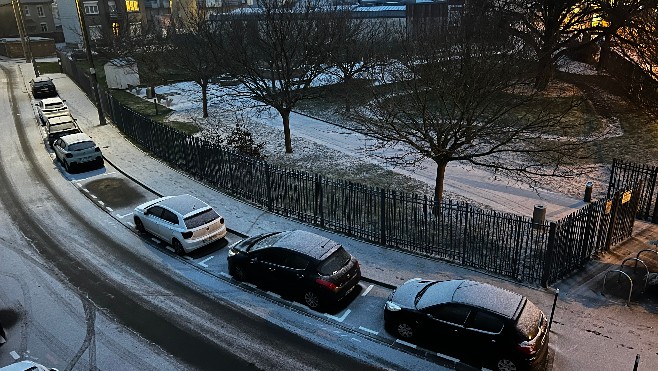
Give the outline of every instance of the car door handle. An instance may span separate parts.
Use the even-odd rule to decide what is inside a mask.
[[[271,267],[267,269],[270,271],[275,271],[275,268]]]

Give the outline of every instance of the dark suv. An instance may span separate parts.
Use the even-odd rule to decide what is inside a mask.
[[[36,99],[55,97],[59,96],[58,95],[55,85],[51,78],[47,77],[38,77],[30,80],[30,84],[33,97]]]
[[[228,264],[229,272],[235,279],[249,281],[291,294],[300,296],[308,307],[316,309],[343,299],[357,286],[361,277],[361,273],[358,261],[339,244],[332,240],[306,231],[297,230],[262,234],[242,241],[230,247],[228,253]]]
[[[416,279],[412,279],[399,287],[390,295],[385,305],[384,314],[386,329],[394,335],[408,341],[412,341],[461,359],[466,363],[483,363],[477,365],[502,371],[510,371],[540,368],[544,365],[548,351],[548,337],[547,320],[542,311],[526,298],[519,294],[484,283],[466,280],[435,281]]]

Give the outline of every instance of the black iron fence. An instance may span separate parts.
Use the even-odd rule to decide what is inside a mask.
[[[639,196],[639,202],[637,212],[637,218],[658,224],[658,186],[657,182],[658,174],[658,167],[648,165],[622,161],[614,159],[607,193],[609,198],[616,192],[621,189],[626,189],[632,187],[642,187],[642,191]]]
[[[437,258],[529,283],[548,285],[577,270],[593,256],[606,250],[625,236],[630,236],[633,218],[628,222],[627,214],[634,215],[635,197],[631,203],[617,195],[612,202],[599,201],[555,223],[535,223],[527,217],[477,208],[467,203],[446,200],[437,206],[431,197],[407,194],[345,181],[329,179],[320,175],[273,166],[266,162],[243,156],[230,149],[184,133],[158,123],[122,105],[107,90],[100,88],[99,93],[103,111],[123,133],[142,148],[169,164],[226,193],[276,213],[364,240],[426,256]],[[87,76],[72,63],[63,63],[64,70],[89,96],[93,95]]]

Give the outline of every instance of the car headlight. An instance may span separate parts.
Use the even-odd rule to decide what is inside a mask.
[[[232,248],[229,248],[228,251],[228,257],[231,257],[239,253],[238,252],[238,251]]]
[[[402,309],[398,304],[390,300],[386,302],[385,306],[385,310],[396,312],[394,311],[399,311]]]

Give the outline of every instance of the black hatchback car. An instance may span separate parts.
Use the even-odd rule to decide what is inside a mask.
[[[333,240],[305,231],[296,230],[261,234],[236,243],[228,249],[228,263],[229,273],[237,280],[254,282],[301,298],[308,307],[317,309],[339,301],[347,296],[358,284],[361,277],[361,273],[358,261],[339,244]]]
[[[386,329],[396,337],[421,343],[433,347],[438,347],[443,352],[462,359],[467,363],[482,363],[481,365],[495,370],[510,371],[541,368],[544,364],[548,353],[548,337],[547,320],[542,311],[526,298],[519,294],[484,283],[466,280],[435,281],[416,279],[412,279],[397,288],[389,297],[385,305],[384,314]]]
[[[35,99],[48,98],[53,97],[57,97],[58,95],[55,85],[51,78],[47,77],[38,77],[31,80],[30,83],[32,94]]]

